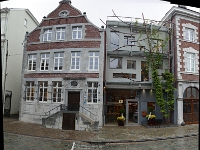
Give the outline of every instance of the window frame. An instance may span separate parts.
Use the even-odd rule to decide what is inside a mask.
[[[57,27],[56,30],[56,40],[59,41],[65,40],[65,35],[66,31],[65,33],[66,29],[65,27]],[[60,38],[58,40],[58,33],[59,35]],[[63,39],[62,37],[63,34]]]
[[[35,71],[36,69],[36,64],[37,60],[36,62],[37,58],[37,54],[28,54],[28,71]],[[34,56],[35,56],[35,57],[34,58]]]
[[[35,97],[34,99],[35,94],[34,96],[35,92],[35,88],[34,81],[26,81],[26,85],[25,96],[25,100],[28,102],[34,102],[34,101]]]
[[[187,66],[186,71],[187,72],[195,73],[195,53],[191,53],[189,52],[187,53],[186,54],[186,61],[187,65],[185,66]],[[193,67],[194,70],[192,72],[192,67]],[[191,57],[193,54],[194,57],[193,58]],[[193,65],[192,65],[192,61],[193,61]],[[189,54],[190,57],[188,57]]]
[[[52,102],[55,103],[61,103],[62,101],[62,81],[53,81],[52,84]],[[55,97],[54,96],[55,93]],[[54,100],[55,99],[55,102]]]
[[[185,28],[185,40],[190,41],[194,41],[194,36],[195,30],[191,28]]]
[[[111,50],[115,50],[119,48],[119,32],[113,31],[111,31],[110,34],[110,48]],[[116,40],[114,39],[117,38]]]
[[[62,71],[63,69],[63,64],[64,56],[64,52],[55,52],[54,55],[54,63],[53,70],[56,71]],[[55,54],[59,54],[58,55],[56,58]],[[55,67],[59,68],[56,70]],[[59,55],[63,54],[63,56],[61,56]],[[56,62],[57,59],[58,62]],[[57,67],[56,64],[55,63],[57,63]],[[60,68],[61,66],[61,70]]]
[[[43,42],[53,41],[52,40],[52,28],[47,28],[49,29],[44,29],[43,36]],[[46,41],[45,39],[46,37]]]
[[[80,65],[81,52],[76,52],[71,52],[71,62],[70,69],[73,70],[80,70]],[[77,66],[77,62],[78,64],[78,69],[76,68]],[[73,69],[72,66],[74,66],[75,67]],[[75,54],[73,57],[73,53]],[[73,61],[74,63],[74,65],[73,65]],[[79,54],[80,54],[80,55],[76,55]],[[73,60],[74,58],[74,61]]]
[[[99,52],[89,52],[89,59],[88,70],[93,71],[99,71]],[[97,60],[97,65],[95,65],[95,64]],[[97,66],[97,69],[94,68]],[[92,68],[93,69],[90,68],[91,66]],[[92,62],[92,66],[91,64]],[[91,54],[93,55],[90,55]]]
[[[148,107],[153,107],[153,111],[156,111],[156,102],[147,102],[147,109],[148,111]],[[153,103],[152,104],[152,105],[149,104]]]
[[[122,69],[122,57],[111,57],[109,58],[109,67],[110,69]],[[115,61],[116,59],[118,59],[117,66],[116,67],[111,67],[111,62]],[[120,65],[119,67],[117,67],[118,65]],[[113,59],[113,60],[110,60]],[[119,60],[121,60],[119,61]],[[121,62],[120,61],[121,61]]]
[[[127,60],[127,69],[132,69],[136,70],[136,60]],[[128,61],[130,61],[130,65],[128,65]],[[135,65],[134,66],[134,67],[131,66]],[[128,67],[129,66],[131,67]]]
[[[40,53],[42,54],[39,56],[41,56],[40,63],[40,71],[48,71],[49,70],[50,60],[50,53]],[[42,63],[44,63],[44,64],[43,68],[44,66],[44,70],[42,70]],[[42,59],[42,55],[45,55],[44,59],[43,57]],[[47,54],[49,55],[47,58]],[[44,62],[41,61],[45,60],[44,61]],[[47,68],[47,69],[46,70],[46,68]]]
[[[72,29],[72,39],[82,39],[82,30],[83,30],[82,26],[73,26]],[[80,32],[80,36],[79,38],[79,34]],[[74,35],[75,35],[75,36],[74,37]]]
[[[48,99],[48,81],[39,81],[38,84],[38,102],[45,103],[47,103]],[[45,93],[46,95],[46,101],[45,98]],[[42,93],[41,91],[42,89]]]
[[[98,102],[98,87],[99,83],[97,82],[89,82],[91,81],[87,82],[87,103],[92,104],[97,104]],[[89,101],[89,94],[91,94],[91,101]],[[92,86],[89,86],[89,84],[92,84]],[[93,96],[96,95],[96,97]],[[95,98],[96,101],[94,101]],[[92,92],[89,92],[90,91]]]
[[[135,40],[135,36],[124,36],[124,45],[127,46],[125,45],[134,46],[136,45]]]

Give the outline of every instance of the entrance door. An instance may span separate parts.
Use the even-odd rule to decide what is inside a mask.
[[[126,122],[126,124],[131,123],[139,123],[139,105],[138,107],[139,102],[138,101],[140,100],[136,99],[126,99],[126,119],[127,117]]]
[[[189,87],[184,91],[183,98],[184,98],[183,101],[183,119],[186,124],[194,124],[199,123],[199,90],[197,88],[193,87]]]
[[[62,129],[65,130],[75,130],[75,120],[76,114],[68,113],[63,113],[63,114]]]
[[[68,92],[68,110],[73,111],[79,111],[80,99],[80,92]]]
[[[187,123],[185,124],[189,124],[198,123],[199,121],[199,100],[197,99],[184,99],[183,102],[183,120]]]

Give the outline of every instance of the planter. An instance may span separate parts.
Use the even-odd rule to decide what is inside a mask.
[[[124,126],[124,121],[118,121],[118,126]]]
[[[155,119],[149,119],[148,121],[148,125],[155,125]]]

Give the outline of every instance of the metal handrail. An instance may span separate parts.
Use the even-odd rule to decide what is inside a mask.
[[[55,109],[56,109],[62,105],[61,103],[60,105],[59,105],[52,109],[46,112],[44,112],[46,116],[46,114],[47,114],[48,112],[50,117],[50,112]]]
[[[96,115],[90,111],[85,108],[81,106],[80,105],[81,110],[81,113],[85,114],[87,116],[92,119],[96,121],[97,119],[97,115]],[[88,113],[89,113],[89,114],[88,115]]]

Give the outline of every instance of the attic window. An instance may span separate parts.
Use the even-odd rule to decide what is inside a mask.
[[[62,10],[64,11],[59,12],[59,16],[62,17],[67,17],[69,13],[70,12],[66,10]]]

